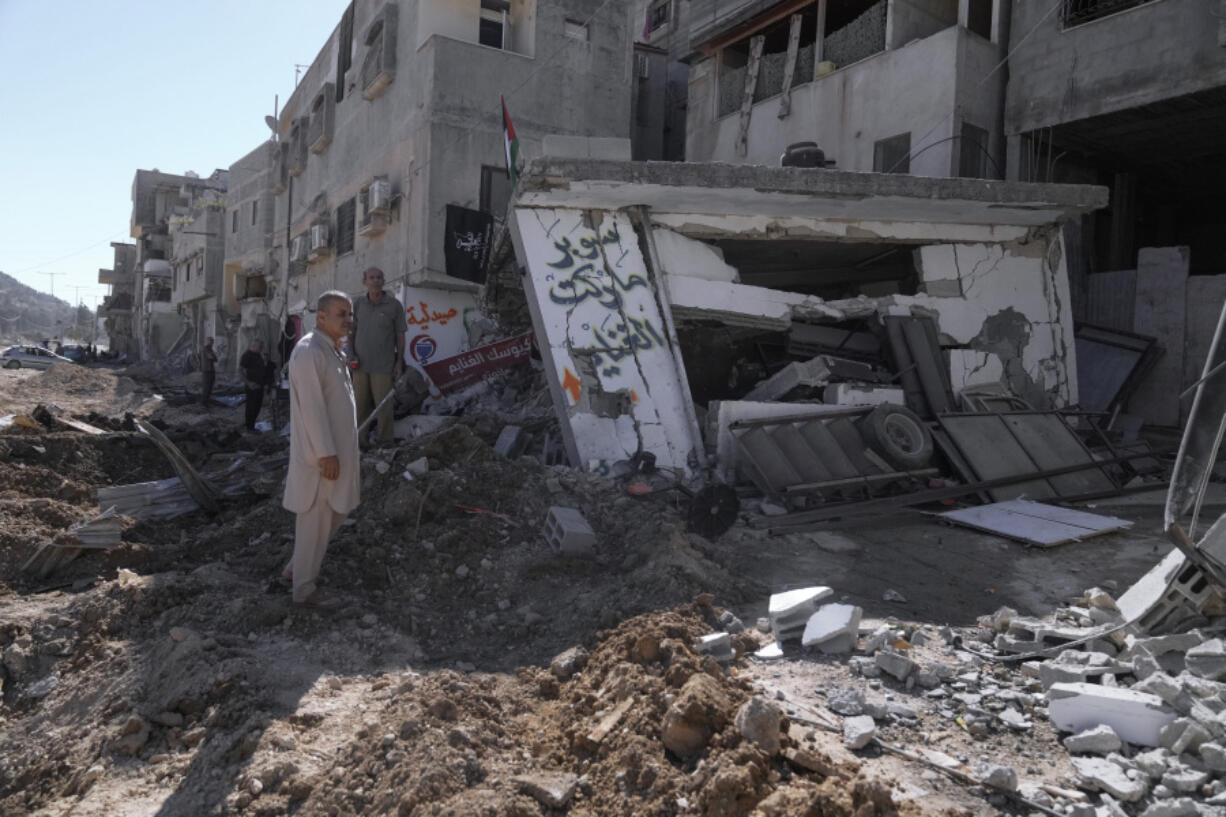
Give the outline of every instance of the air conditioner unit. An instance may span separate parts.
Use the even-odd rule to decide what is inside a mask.
[[[301,235],[292,239],[290,247],[290,262],[296,262],[306,261],[307,256],[307,236]]]
[[[317,255],[330,252],[329,242],[330,238],[329,223],[323,222],[315,225],[310,228],[310,252]]]
[[[391,185],[387,180],[381,179],[376,179],[370,186],[368,196],[368,213],[386,213],[390,207],[391,193]]]

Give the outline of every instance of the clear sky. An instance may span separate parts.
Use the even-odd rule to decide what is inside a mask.
[[[295,85],[295,64],[310,65],[342,16],[347,0],[0,0],[0,135],[0,187],[6,200],[0,208],[0,270],[39,290],[69,300],[91,307],[109,288],[97,283],[97,269],[113,267],[112,241],[130,241],[131,184],[137,168],[181,174],[191,169],[203,177],[238,160],[270,135],[263,118],[273,113],[275,95],[284,103]]]

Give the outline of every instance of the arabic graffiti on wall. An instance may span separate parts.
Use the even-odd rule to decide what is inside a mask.
[[[406,319],[409,326],[423,330],[427,330],[431,322],[444,326],[459,313],[456,307],[444,310],[432,309],[424,299],[415,304],[406,306]]]
[[[399,287],[398,297],[405,308],[408,331],[406,337],[406,363],[425,373],[424,364],[459,354],[468,348],[467,316],[475,314],[476,302],[473,294],[420,287]],[[431,389],[434,399],[441,399],[442,395],[436,387]]]

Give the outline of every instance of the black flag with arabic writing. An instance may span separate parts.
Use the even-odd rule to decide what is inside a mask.
[[[486,279],[493,235],[493,218],[491,214],[455,205],[448,204],[446,209],[445,252],[446,271],[448,275],[483,285]]]

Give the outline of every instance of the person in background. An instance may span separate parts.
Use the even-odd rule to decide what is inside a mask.
[[[316,586],[320,569],[329,542],[345,518],[359,502],[359,452],[353,387],[340,346],[352,326],[352,305],[347,295],[336,290],[323,293],[317,301],[316,328],[303,336],[294,347],[289,364],[291,429],[290,454],[282,506],[296,514],[294,552],[282,576],[292,582],[294,602],[305,606],[328,609],[344,606],[344,599],[325,594]]]
[[[393,387],[393,380],[404,373],[405,336],[407,325],[405,309],[398,299],[384,291],[384,272],[375,266],[364,271],[363,280],[366,294],[357,298],[353,305],[353,325],[349,335],[349,352],[359,424],[363,422]],[[393,445],[393,407],[390,399],[378,412],[378,440],[380,447]]]
[[[216,363],[218,359],[213,347],[215,340],[211,337],[207,337],[200,358],[202,378],[202,405],[208,407],[215,381],[216,373]]]
[[[245,427],[253,432],[263,404],[264,392],[268,384],[269,364],[264,355],[262,341],[257,339],[252,341],[249,347],[240,358],[239,365],[244,377],[245,393]]]

